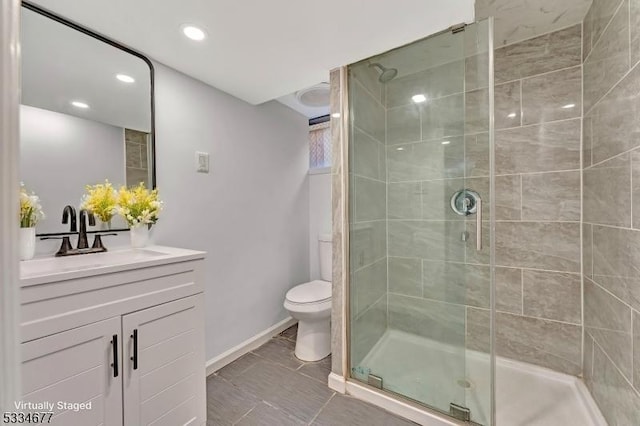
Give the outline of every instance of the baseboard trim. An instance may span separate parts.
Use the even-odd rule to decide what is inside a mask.
[[[333,372],[331,372],[328,377],[328,387],[333,390],[339,393],[344,394],[346,393],[346,381],[344,377]]]
[[[289,317],[284,320],[248,339],[236,346],[213,358],[207,361],[206,366],[206,376],[210,375],[244,355],[266,343],[274,336],[278,334],[297,323],[297,321],[291,317]]]

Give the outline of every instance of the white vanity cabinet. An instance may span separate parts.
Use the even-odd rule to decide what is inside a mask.
[[[162,247],[151,247],[144,256],[139,250],[131,256],[114,254],[108,256],[86,255],[84,259],[61,260],[50,269],[58,272],[39,273],[48,265],[37,264],[37,259],[26,265],[21,287],[22,319],[22,354],[23,402],[54,404],[53,409],[23,411],[54,411],[51,424],[69,426],[202,425],[206,424],[203,291],[203,253]],[[77,404],[91,402],[91,408],[59,405],[63,403]],[[85,267],[84,262],[97,262],[90,267]],[[115,258],[120,263],[112,265]]]

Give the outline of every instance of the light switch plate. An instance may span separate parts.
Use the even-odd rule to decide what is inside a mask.
[[[209,154],[205,152],[196,152],[196,171],[199,173],[209,173]]]

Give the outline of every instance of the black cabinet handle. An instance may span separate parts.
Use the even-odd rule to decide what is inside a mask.
[[[113,377],[118,377],[119,373],[118,358],[118,337],[115,333],[112,337],[112,342],[111,340],[113,352],[113,362],[111,365],[113,368]]]
[[[135,371],[138,367],[138,330],[134,328],[132,336],[131,337],[133,340],[133,357],[132,355],[130,359],[133,361],[133,368]]]

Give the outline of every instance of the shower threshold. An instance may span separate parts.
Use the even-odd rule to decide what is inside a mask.
[[[451,402],[459,402],[463,397],[465,407],[470,409],[472,420],[483,425],[489,424],[489,407],[490,375],[488,354],[469,350],[463,354],[459,348],[402,331],[390,329],[386,331],[356,369],[361,372],[368,372],[382,378],[384,389],[400,394],[433,407],[448,407]],[[534,365],[505,358],[496,357],[496,424],[512,426],[565,426],[574,424],[584,426],[606,426],[604,419],[583,383],[579,378]]]

